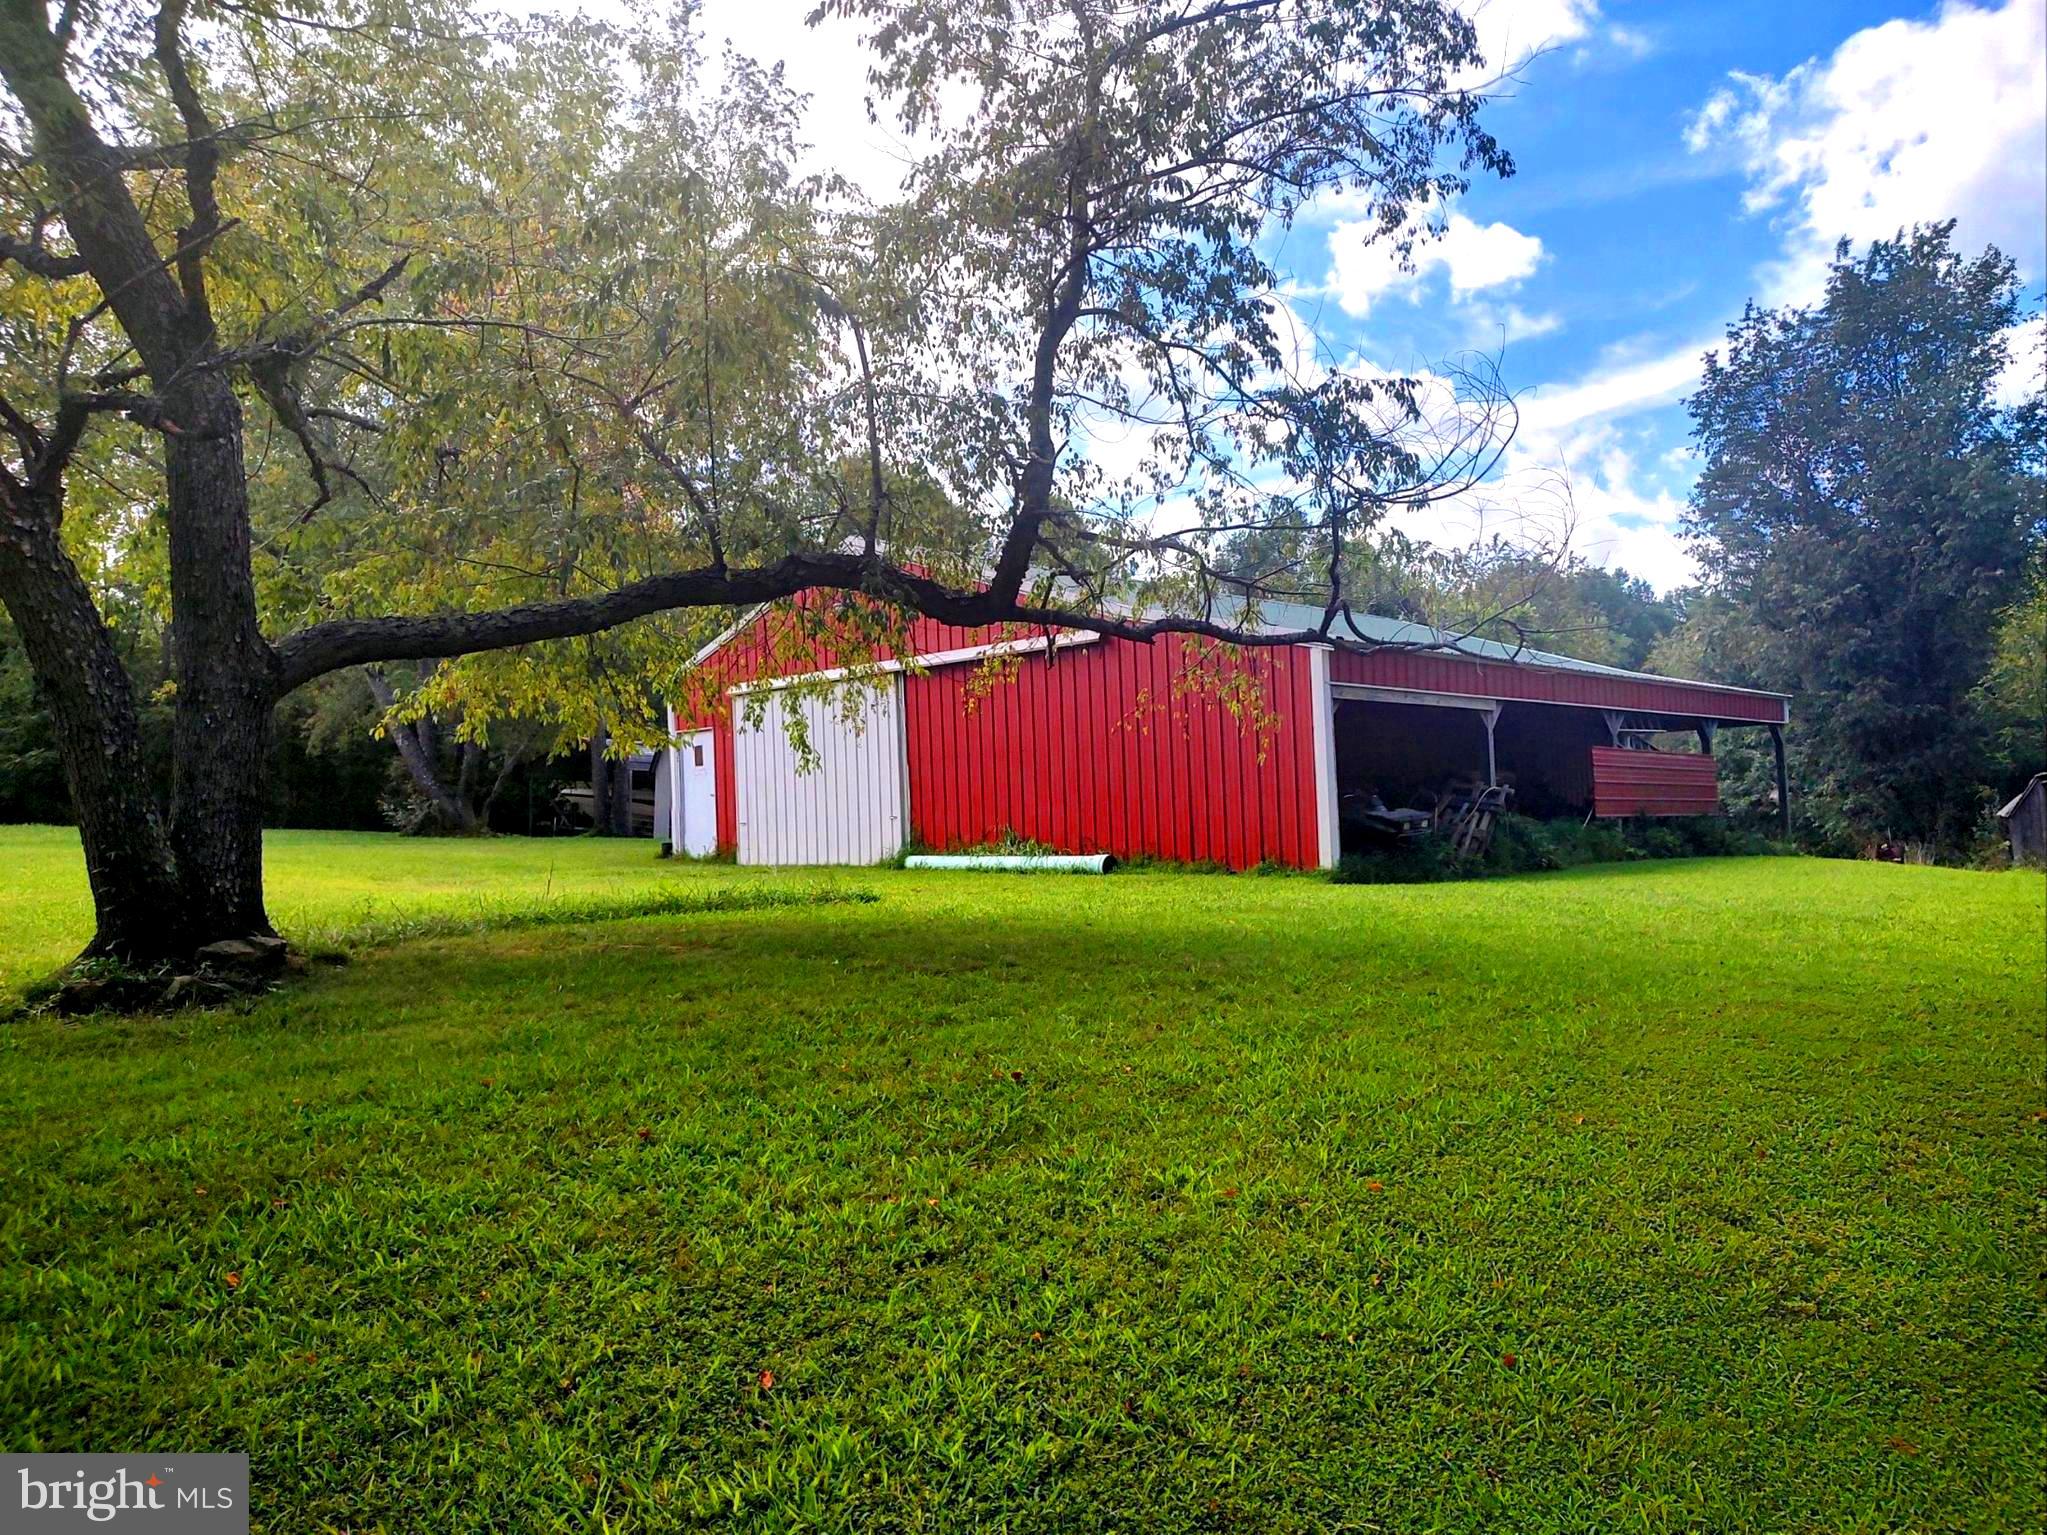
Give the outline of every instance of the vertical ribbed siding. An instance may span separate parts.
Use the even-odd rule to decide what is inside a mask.
[[[738,810],[734,738],[734,714],[729,699],[727,706],[711,718],[716,766],[716,808],[718,849],[722,852],[736,852],[738,841]]]
[[[1268,721],[1238,715],[1212,694],[1173,695],[1188,659],[1187,644],[1176,635],[1148,645],[1112,640],[1022,659],[1013,672],[977,687],[974,664],[944,666],[904,681],[911,824],[916,839],[938,850],[991,842],[1010,834],[1068,851],[1213,862],[1244,869],[1265,860],[1309,868],[1318,862],[1308,671],[1303,654],[1291,649],[1239,651],[1232,660],[1256,678]]]
[[[905,750],[900,678],[891,676],[870,694],[859,720],[848,722],[837,698],[773,695],[757,727],[746,722],[744,699],[734,698],[730,756],[736,781],[734,839],[740,864],[873,864],[895,856],[905,841]],[[800,709],[817,762],[805,772],[787,736],[785,709]]]

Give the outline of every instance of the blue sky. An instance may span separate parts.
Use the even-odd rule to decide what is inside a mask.
[[[1693,572],[1676,525],[1694,475],[1682,400],[1696,376],[1698,357],[1749,299],[1796,303],[1814,298],[1835,239],[1867,240],[1913,222],[1954,216],[1965,249],[1994,241],[2015,257],[2036,302],[2047,262],[2047,0],[2005,0],[2005,4],[1651,3],[1647,0],[1489,0],[1469,7],[1493,62],[1515,73],[1485,121],[1518,163],[1514,178],[1479,184],[1447,214],[1447,237],[1420,248],[1417,273],[1399,272],[1338,203],[1315,210],[1275,245],[1294,309],[1328,364],[1422,373],[1471,348],[1497,354],[1523,415],[1511,462],[1481,497],[1404,520],[1408,531],[1447,543],[1494,531],[1548,541],[1568,526],[1573,549],[1671,588]],[[886,178],[889,150],[866,124],[845,37],[807,33],[794,23],[810,0],[707,0],[706,27],[759,57],[785,57],[793,85],[814,93],[809,135],[825,157],[869,182]]]

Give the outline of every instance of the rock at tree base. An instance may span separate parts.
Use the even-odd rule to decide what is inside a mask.
[[[251,974],[268,974],[283,968],[289,955],[286,940],[268,936],[252,936],[217,941],[199,948],[193,958],[207,968]]]

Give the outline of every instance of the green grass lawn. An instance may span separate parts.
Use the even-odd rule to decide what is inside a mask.
[[[668,1531],[673,1529],[2038,1531],[2040,1524],[2046,908],[2040,878],[1780,859],[1634,865],[1456,886],[1343,888],[1304,878],[824,875],[880,899],[525,928],[381,946],[246,1010],[0,1028],[0,1443],[20,1449],[248,1449],[264,1531]],[[273,839],[273,913],[299,936],[578,893],[760,888],[753,871],[654,864],[641,844],[420,842],[303,834]],[[75,846],[55,833],[0,831],[0,965],[41,974],[86,936]]]

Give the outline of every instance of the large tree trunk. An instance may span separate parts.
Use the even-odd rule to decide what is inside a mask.
[[[199,424],[166,442],[173,664],[177,701],[174,726],[171,838],[192,929],[206,938],[272,933],[262,895],[262,817],[273,694],[274,658],[260,631],[253,579],[240,404],[225,380],[207,379],[182,392],[186,417]]]
[[[87,952],[149,963],[185,946],[184,903],[174,855],[143,753],[132,683],[81,576],[59,544],[54,516],[10,516],[0,535],[0,595],[15,623],[54,720],[60,757],[78,821],[96,919],[96,934]]]
[[[94,898],[97,931],[87,950],[140,965],[182,961],[213,940],[272,933],[263,900],[261,827],[275,659],[257,629],[237,405],[226,385],[213,385],[177,404],[190,428],[167,441],[175,697],[172,798],[168,818],[158,803],[143,754],[132,683],[80,573],[61,546],[61,503],[55,495],[11,510],[0,536],[0,591],[52,709]]]

